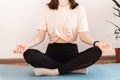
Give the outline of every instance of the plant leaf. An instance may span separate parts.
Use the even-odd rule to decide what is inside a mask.
[[[119,15],[115,13],[113,13],[115,16],[120,17],[120,15]]]
[[[117,6],[120,8],[120,4],[115,0],[112,0],[116,5]]]
[[[107,21],[117,27],[119,30],[120,28],[120,27],[112,22],[111,21]]]
[[[119,9],[114,7],[112,8],[116,10],[119,11]]]

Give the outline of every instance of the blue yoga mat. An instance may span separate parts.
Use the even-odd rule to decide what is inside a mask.
[[[4,65],[0,65],[0,80],[120,80],[120,64],[94,64],[96,65],[91,65],[93,66],[89,67],[89,73],[87,75],[83,74],[69,74],[57,76],[41,76],[37,77],[35,76],[33,71],[33,67],[29,66],[16,66]]]

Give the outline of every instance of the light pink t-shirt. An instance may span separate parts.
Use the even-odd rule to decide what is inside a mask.
[[[59,6],[57,10],[53,10],[51,9],[46,5],[41,9],[40,14],[40,18],[39,18],[40,20],[38,26],[38,30],[44,30],[48,32],[50,43],[54,43],[55,42],[60,38],[68,42],[69,43],[75,43],[76,40],[79,32],[84,32],[89,31],[88,24],[87,22],[85,9],[82,5],[78,4],[80,5],[78,6],[74,9],[70,9],[70,6],[62,7]]]

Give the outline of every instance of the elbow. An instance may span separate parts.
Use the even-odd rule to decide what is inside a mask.
[[[46,39],[44,37],[43,40],[42,38],[40,42],[42,42]]]
[[[87,38],[87,34],[84,32],[80,32],[79,35],[80,40],[83,42],[85,42]]]
[[[80,39],[83,43],[85,41],[83,37],[82,39],[80,36]]]
[[[79,37],[80,41],[84,42],[85,40],[85,36],[83,34],[79,34]]]
[[[46,32],[44,31],[39,31],[37,36],[38,38],[39,43],[40,43],[44,41],[46,36]]]
[[[45,37],[40,37],[38,41],[40,42],[38,43],[42,43],[45,39]]]

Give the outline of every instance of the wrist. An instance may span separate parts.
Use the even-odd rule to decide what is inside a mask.
[[[28,45],[26,45],[26,48],[29,49],[31,47]]]
[[[26,45],[26,48],[31,48],[31,44],[29,43],[24,44]]]

